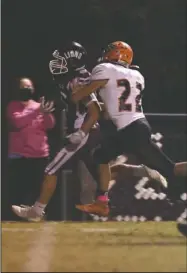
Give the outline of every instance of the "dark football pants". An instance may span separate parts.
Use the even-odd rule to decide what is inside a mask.
[[[110,136],[103,139],[100,147],[95,151],[94,155],[94,159],[97,163],[101,164],[103,163],[107,163],[116,157],[124,153],[127,154],[132,154],[136,156],[140,163],[145,165],[160,172],[165,178],[173,177],[174,162],[166,156],[162,150],[151,140],[151,130],[150,126],[148,122],[144,117],[140,119],[135,121],[128,126],[116,132]]]

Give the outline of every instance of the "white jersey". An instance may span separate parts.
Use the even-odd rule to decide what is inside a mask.
[[[144,78],[139,71],[126,68],[121,65],[109,63],[102,63],[93,68],[91,76],[91,80],[101,80],[108,79],[108,83],[104,87],[99,90],[99,94],[105,106],[105,108],[110,118],[116,126],[118,130],[123,128],[130,124],[136,120],[145,117],[142,110],[141,99],[141,92],[144,88]]]

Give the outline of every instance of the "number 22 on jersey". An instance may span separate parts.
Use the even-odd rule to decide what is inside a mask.
[[[118,100],[119,100],[119,112],[126,111],[131,112],[132,110],[132,103],[127,103],[127,101],[129,97],[131,94],[131,87],[129,81],[126,79],[121,79],[117,80],[117,87],[125,87],[125,89],[122,93]],[[142,112],[142,107],[141,103],[142,95],[142,87],[140,83],[136,83],[136,87],[140,92],[135,98],[135,111],[138,112]]]

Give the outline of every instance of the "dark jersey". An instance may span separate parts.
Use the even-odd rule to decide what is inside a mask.
[[[84,85],[89,83],[90,79],[90,74],[86,69],[82,69],[79,71],[77,71],[72,79],[68,79],[64,84],[59,84],[58,87],[60,89],[61,99],[62,104],[64,105],[67,111],[67,116],[66,114],[67,122],[67,132],[68,134],[80,128],[83,122],[87,112],[87,106],[93,101],[97,101],[96,95],[92,94],[77,104],[75,104],[70,100],[70,96],[72,91],[71,89],[72,83],[77,84]]]

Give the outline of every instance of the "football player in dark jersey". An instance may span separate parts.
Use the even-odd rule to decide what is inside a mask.
[[[97,167],[92,158],[93,149],[101,142],[102,134],[100,131],[97,121],[99,119],[100,111],[100,106],[95,95],[92,94],[77,104],[73,103],[71,100],[72,91],[71,86],[80,86],[88,84],[90,80],[90,74],[86,68],[86,51],[83,46],[76,42],[72,42],[62,48],[56,49],[53,53],[53,58],[49,64],[49,68],[56,86],[60,94],[63,105],[66,105],[67,111],[67,121],[68,135],[66,139],[67,145],[60,150],[51,162],[47,165],[45,172],[45,179],[42,185],[42,189],[39,198],[32,207],[26,207],[12,206],[13,210],[18,216],[35,220],[40,219],[46,206],[48,203],[56,188],[57,180],[57,172],[72,156],[76,155],[78,159],[83,161],[94,179],[97,183]],[[111,170],[113,175],[111,176],[114,180],[118,173],[126,175],[145,176],[152,177],[152,172],[150,169],[143,166],[135,166],[119,164],[114,164]],[[101,121],[101,126],[103,134],[104,134],[116,129],[111,122],[108,126],[108,132],[106,130],[107,121],[105,123],[105,128]],[[98,187],[96,195],[101,195],[101,189]],[[158,173],[158,180],[163,178]]]
[[[56,86],[61,96],[61,99],[67,108],[67,119],[68,135],[66,139],[67,145],[60,150],[51,162],[47,165],[45,172],[45,179],[42,185],[42,190],[39,198],[32,208],[26,207],[12,206],[13,211],[20,216],[24,218],[36,218],[36,216],[40,216],[51,197],[56,187],[57,177],[57,171],[79,150],[79,158],[82,158],[88,168],[93,170],[92,174],[94,177],[94,167],[92,167],[92,163],[86,157],[90,153],[92,146],[95,141],[97,142],[97,136],[96,129],[98,125],[96,123],[99,117],[100,107],[98,102],[94,94],[92,94],[84,100],[77,104],[71,103],[71,85],[76,83],[78,85],[84,85],[88,83],[90,74],[86,68],[86,58],[87,54],[85,48],[77,42],[71,42],[60,48],[56,49],[52,54],[53,58],[49,63],[49,68]],[[85,145],[84,149],[81,148]]]

